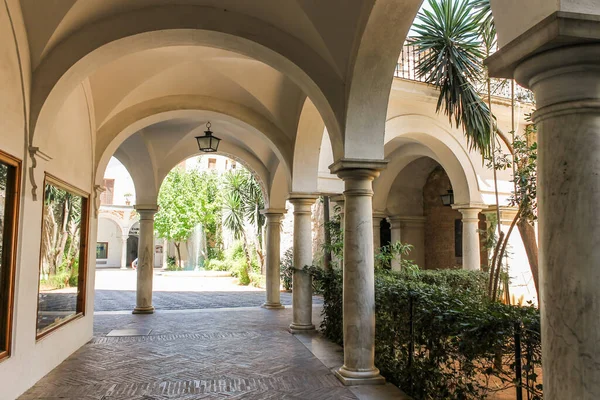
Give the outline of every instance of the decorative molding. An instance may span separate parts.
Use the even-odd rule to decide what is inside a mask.
[[[37,191],[38,187],[35,178],[35,169],[37,166],[37,161],[36,157],[37,157],[45,161],[49,161],[53,159],[48,155],[40,150],[39,147],[29,146],[28,150],[32,162],[29,171],[29,175],[32,186],[31,190],[33,201],[37,201]]]
[[[94,210],[95,218],[98,218],[100,206],[100,197],[103,192],[106,191],[106,187],[105,187],[101,185],[95,185],[94,188]]]

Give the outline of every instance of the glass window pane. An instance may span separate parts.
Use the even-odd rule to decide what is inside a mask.
[[[11,325],[10,327],[12,304],[12,288],[14,269],[14,255],[16,214],[18,199],[17,183],[18,165],[18,161],[14,160],[0,151],[0,360],[9,355]]]
[[[82,311],[78,306],[81,302],[78,301],[79,287],[80,282],[79,276],[81,257],[81,240],[86,236],[82,230],[86,225],[81,223],[87,216],[83,197],[50,183],[46,183],[45,187],[42,232],[40,277],[37,328],[38,334],[54,327],[68,320]]]
[[[97,242],[96,249],[96,259],[107,259],[108,257],[108,242]]]
[[[7,290],[7,284],[6,279],[10,276],[6,273],[5,268],[10,266],[5,266],[5,233],[6,225],[5,220],[7,208],[7,202],[11,200],[7,198],[7,192],[9,167],[1,162],[0,165],[0,352],[6,351],[6,334],[6,328],[8,312],[7,303],[3,298],[8,295]]]

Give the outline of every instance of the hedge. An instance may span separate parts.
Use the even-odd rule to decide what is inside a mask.
[[[541,367],[540,319],[538,310],[532,306],[522,307],[490,302],[485,294],[486,273],[457,270],[430,271],[415,270],[402,273],[377,270],[375,278],[376,316],[376,365],[387,380],[395,384],[416,399],[485,399],[492,391],[512,389],[518,382],[515,377],[517,367],[514,334],[518,333],[521,345],[522,388],[531,400],[542,398],[542,388],[537,375]],[[338,268],[328,272],[316,267],[306,267],[321,288],[324,299],[322,333],[331,340],[343,345],[342,321],[342,273]]]

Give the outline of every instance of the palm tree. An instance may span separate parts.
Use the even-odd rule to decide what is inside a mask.
[[[463,128],[469,145],[481,152],[484,157],[493,159],[494,174],[496,170],[493,134],[497,134],[503,141],[514,158],[515,153],[511,142],[494,122],[494,117],[477,90],[477,83],[487,80],[488,101],[491,94],[490,78],[484,74],[483,60],[491,54],[496,47],[496,30],[489,0],[427,0],[430,10],[424,9],[419,13],[413,29],[416,34],[411,38],[412,44],[419,48],[421,56],[417,66],[417,75],[427,82],[438,86],[440,91],[436,111],[443,109],[451,122]],[[501,261],[511,232],[520,217],[518,212],[506,235],[499,228],[499,238],[490,269],[490,294],[495,298]],[[537,248],[533,226],[526,221],[518,225],[521,232],[537,287]],[[498,198],[496,177],[496,198]]]
[[[246,222],[254,226],[256,230],[257,244],[256,248],[261,264],[263,263],[262,240],[262,232],[265,222],[265,218],[259,211],[264,208],[264,200],[261,188],[257,181],[248,171],[240,169],[226,173],[224,181],[223,218],[223,225],[233,233],[235,239],[242,239],[246,262],[248,275],[251,270],[251,261],[249,252],[248,239],[246,232]]]
[[[477,83],[485,81],[483,61],[488,54],[496,38],[488,0],[428,0],[430,10],[424,9],[420,11],[413,27],[414,34],[410,40],[419,50],[421,57],[417,64],[417,76],[438,87],[440,91],[436,111],[443,110],[451,122],[463,129],[470,147],[481,152],[484,157],[490,157],[493,137],[490,131],[490,110],[477,91]],[[512,151],[511,143],[495,125],[493,134],[498,134]]]

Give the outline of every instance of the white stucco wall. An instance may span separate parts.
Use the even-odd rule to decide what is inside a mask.
[[[86,315],[61,327],[36,342],[36,321],[37,305],[44,174],[48,172],[88,193],[92,193],[92,163],[90,122],[82,86],[78,87],[69,97],[58,115],[54,129],[41,133],[32,144],[53,158],[48,162],[37,157],[38,164],[32,174],[37,187],[37,202],[32,197],[32,181],[29,175],[30,160],[26,158],[25,149],[28,141],[24,127],[25,117],[22,91],[27,95],[30,80],[26,46],[20,46],[22,69],[25,78],[21,79],[14,38],[6,11],[3,6],[0,12],[0,112],[0,149],[22,160],[23,164],[22,179],[23,184],[21,197],[14,301],[16,312],[13,319],[11,357],[0,362],[0,399],[14,399],[91,338],[92,330],[94,258],[95,246],[90,246],[89,257],[92,261],[87,271]],[[89,221],[89,243],[95,243],[96,224],[92,211]],[[17,27],[17,40],[26,44],[25,38]],[[12,19],[20,18],[18,14]]]
[[[121,267],[122,237],[122,230],[114,221],[100,217],[98,221],[97,242],[108,242],[108,258],[104,259],[95,259],[97,267]]]

